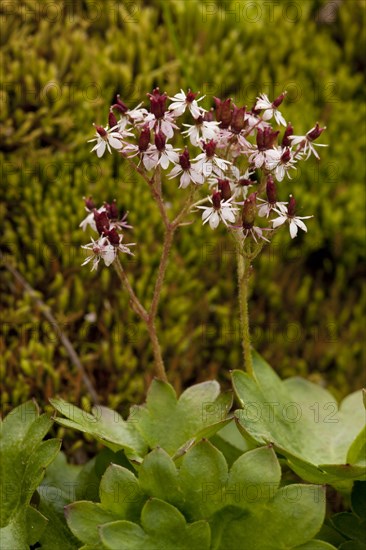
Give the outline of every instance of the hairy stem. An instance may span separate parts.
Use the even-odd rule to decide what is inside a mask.
[[[242,254],[238,245],[237,248],[237,260],[238,282],[239,305],[240,309],[240,319],[244,365],[245,369],[250,376],[254,375],[252,360],[250,337],[249,317],[248,310],[248,295],[249,273],[250,263]]]

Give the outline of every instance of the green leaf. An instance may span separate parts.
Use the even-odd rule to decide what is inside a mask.
[[[118,521],[100,526],[100,536],[105,548],[112,550],[142,550],[171,550],[176,547],[180,550],[191,550],[195,548],[206,550],[210,549],[210,532],[208,524],[202,521],[191,524],[187,524],[183,515],[171,505],[158,499],[151,499],[145,505],[142,511],[141,520],[142,527],[136,524],[126,521]]]
[[[232,376],[234,389],[243,408],[235,412],[239,429],[259,445],[273,443],[276,451],[287,457],[290,467],[299,475],[308,481],[318,483],[334,483],[344,480],[363,479],[366,474],[366,464],[358,458],[363,446],[358,439],[360,432],[364,428],[365,416],[360,391],[348,396],[339,407],[333,397],[324,389],[304,379],[294,378],[282,382],[267,363],[255,353],[253,362],[255,377],[251,377],[242,371],[234,371]],[[349,451],[355,460],[354,464],[347,464]],[[356,438],[358,442],[353,443]]]
[[[62,399],[58,398],[49,400],[53,406],[59,413],[63,414],[66,418],[56,418],[56,421],[60,424],[92,435],[114,451],[124,449],[128,457],[132,459],[140,459],[146,452],[146,445],[136,429],[136,425],[132,419],[126,421],[116,412],[103,406],[93,407],[92,412],[88,413],[77,407],[68,403]]]
[[[300,546],[296,546],[296,550],[336,550],[336,547],[331,544],[324,541],[314,539]]]
[[[78,475],[82,468],[81,466],[67,464],[65,453],[60,452],[55,459],[46,470],[46,474],[38,490],[40,498],[39,510],[48,520],[47,526],[39,540],[42,550],[73,550],[78,548],[78,543],[76,538],[72,534],[66,523],[64,512],[64,507],[75,499]]]
[[[179,473],[180,485],[185,498],[184,511],[189,519],[206,519],[216,511],[225,505],[225,489],[228,478],[228,468],[224,457],[221,452],[217,449],[208,441],[201,441],[192,448],[183,458]]]
[[[35,544],[45,528],[48,520],[33,507],[29,506],[32,497],[44,475],[45,469],[56,457],[60,448],[60,441],[55,439],[42,440],[49,430],[53,423],[49,415],[39,415],[39,410],[35,403],[31,401],[16,408],[0,422],[0,459],[2,467],[0,509],[1,523],[0,538],[6,548],[28,548],[30,544]]]
[[[236,550],[240,548],[249,548],[253,550],[284,550],[298,546],[307,542],[315,536],[321,527],[325,513],[325,505],[324,490],[319,490],[319,486],[293,484],[280,489],[270,501],[254,503],[238,518],[226,523],[222,531],[220,544],[216,547],[221,550]]]
[[[229,466],[245,452],[256,446],[245,440],[245,439],[238,429],[235,420],[233,419],[215,434],[210,440],[224,455]]]
[[[117,515],[102,508],[100,504],[87,501],[80,501],[71,504],[65,507],[65,515],[68,526],[74,535],[85,544],[94,546],[99,540],[100,542],[98,527],[103,524],[112,522],[119,519]]]
[[[99,493],[100,495],[101,507],[110,512],[113,512],[117,517],[129,520],[136,520],[140,517],[140,513],[145,499],[140,489],[138,481],[132,472],[121,466],[113,464],[108,467],[101,480]]]
[[[271,447],[262,447],[243,454],[232,466],[229,475],[226,492],[226,502],[235,506],[246,507],[252,503],[264,502],[270,500],[277,490],[279,486],[281,478],[281,469],[275,453]]]
[[[342,534],[351,539],[358,540],[361,542],[366,542],[366,521],[361,520],[354,514],[346,512],[342,512],[332,516],[331,520],[336,529],[342,533]]]
[[[366,482],[359,481],[355,481],[354,484],[351,495],[352,511],[360,518],[366,520]]]
[[[155,379],[149,388],[146,405],[131,407],[130,420],[136,422],[136,427],[151,448],[162,447],[169,455],[180,454],[181,447],[185,447],[188,443],[196,441],[204,437],[209,437],[229,422],[227,415],[232,403],[232,394],[220,394],[220,385],[215,381],[204,382],[191,387],[184,391],[178,400],[172,386],[160,380]]]
[[[161,448],[157,448],[146,456],[139,470],[139,482],[141,489],[146,495],[160,499],[175,505],[182,504],[183,496],[179,486],[178,471],[172,458]]]

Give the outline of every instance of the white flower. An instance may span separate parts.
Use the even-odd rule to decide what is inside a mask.
[[[180,175],[181,175],[180,180],[180,184],[179,188],[187,188],[191,181],[195,184],[203,184],[204,180],[204,176],[196,169],[194,165],[192,165],[187,169],[183,169],[181,165],[177,164],[172,170],[167,178],[172,179]]]
[[[152,112],[148,114],[143,121],[143,125],[147,124],[151,131],[153,128],[155,132],[161,132],[165,135],[167,139],[171,139],[174,135],[174,130],[179,128],[175,123],[175,119],[172,113],[167,110],[161,118],[156,118]]]
[[[249,235],[253,238],[255,242],[258,242],[257,239],[261,239],[267,242],[271,242],[266,238],[264,237],[263,232],[264,231],[271,231],[271,229],[267,228],[261,228],[257,226],[253,226],[250,228],[243,228],[243,240],[245,240]]]
[[[277,123],[286,126],[287,124],[283,116],[276,106],[274,102],[270,102],[266,94],[261,94],[257,100],[255,107],[255,110],[264,110],[262,116],[263,120],[267,121],[274,117]]]
[[[170,98],[173,102],[169,107],[169,110],[173,111],[173,115],[176,117],[181,116],[185,111],[187,107],[190,111],[193,117],[197,118],[201,115],[201,111],[198,105],[198,101],[200,101],[205,97],[203,96],[197,100],[195,98],[197,94],[192,93],[189,89],[187,95],[182,89],[181,92]]]
[[[253,164],[254,164],[255,168],[261,168],[262,166],[267,164],[267,162],[271,160],[273,153],[273,149],[264,150],[260,150],[256,147],[255,150],[249,157],[249,162]]]
[[[309,216],[301,217],[289,214],[288,211],[284,211],[283,209],[273,209],[279,216],[271,221],[273,225],[273,229],[282,225],[287,222],[289,223],[289,227],[291,238],[295,238],[298,232],[298,228],[302,229],[303,231],[307,232],[307,228],[305,224],[302,220],[311,218],[314,216]],[[291,197],[290,202],[291,204]]]
[[[211,229],[216,229],[221,220],[227,227],[228,223],[235,223],[235,213],[238,209],[234,207],[231,203],[232,197],[226,201],[222,201],[220,198],[220,193],[214,193],[212,197],[210,195],[208,199],[212,205],[211,207],[199,206],[196,207],[203,210],[202,216],[203,224],[209,222]]]
[[[191,125],[187,124],[182,124],[189,129],[181,133],[184,137],[186,135],[190,137],[191,144],[197,147],[199,146],[202,139],[205,141],[209,141],[213,139],[217,139],[220,131],[219,126],[220,123],[215,121],[205,121],[202,116],[196,118],[195,124]]]
[[[94,211],[89,212],[91,211],[89,209],[85,207],[85,210],[89,213],[79,225],[79,228],[80,226],[84,232],[88,226],[88,225],[93,229],[91,230],[97,231],[96,225],[95,222]],[[102,212],[106,210],[104,206],[101,206],[97,211],[98,213]]]
[[[320,128],[318,123],[310,130],[309,130],[305,136],[299,136],[295,135],[289,136],[290,141],[292,146],[299,146],[294,154],[295,158],[301,158],[302,154],[306,155],[306,161],[312,153],[319,161],[320,158],[314,146],[326,147],[329,145],[316,143],[312,142],[323,132],[326,127]]]
[[[171,144],[166,144],[164,150],[160,150],[154,145],[150,144],[149,147],[143,156],[143,164],[147,170],[151,170],[159,165],[164,169],[167,169],[170,163],[177,164],[179,160],[179,156],[176,149],[175,150]]]
[[[106,149],[111,153],[111,147],[117,150],[121,150],[123,146],[121,141],[122,137],[121,132],[115,131],[115,127],[108,130],[108,126],[104,128],[100,126],[95,126],[96,130],[96,137],[87,142],[97,142],[91,151],[92,152],[96,151],[98,158],[102,157]]]
[[[83,266],[92,261],[92,267],[90,271],[97,270],[100,260],[103,259],[106,266],[109,267],[114,261],[117,255],[118,251],[132,255],[134,254],[129,250],[129,246],[134,246],[135,243],[130,243],[126,245],[122,244],[123,235],[120,235],[120,243],[118,246],[114,246],[110,243],[106,237],[102,236],[96,241],[92,238],[92,242],[82,246],[82,248],[92,252],[85,260],[81,265]]]
[[[283,149],[280,147],[275,147],[266,152],[265,166],[268,170],[273,171],[275,176],[278,181],[282,181],[286,175],[290,180],[291,178],[288,172],[292,169],[296,170],[295,163],[296,165],[296,160],[293,154],[289,148]]]
[[[115,259],[116,255],[116,248],[109,243],[105,237],[100,237],[96,242],[92,237],[92,242],[82,246],[82,248],[91,251],[91,254],[85,260],[81,265],[83,266],[92,261],[92,267],[90,271],[97,270],[100,260],[103,259],[106,266],[110,266]]]
[[[278,202],[272,203],[263,199],[259,198],[256,199],[264,203],[258,207],[258,214],[260,217],[264,217],[268,218],[273,209],[277,213],[279,209],[282,212],[286,212],[286,207],[288,203],[289,202]]]

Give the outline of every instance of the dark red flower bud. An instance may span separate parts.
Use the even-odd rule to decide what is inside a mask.
[[[239,179],[238,184],[243,187],[248,186],[253,184],[252,180],[244,178],[240,178],[242,179]]]
[[[180,155],[179,156],[179,163],[183,170],[189,170],[191,166],[189,153],[187,148],[185,148],[184,152]]]
[[[263,131],[259,128],[258,127],[257,134],[257,145],[259,150],[266,150],[272,148],[279,134],[279,131],[274,131],[269,127],[265,127]]]
[[[165,150],[166,140],[166,136],[161,132],[157,132],[155,135],[155,144],[157,148],[159,151],[163,151]]]
[[[108,123],[110,128],[117,126],[118,122],[113,112],[111,110],[108,117]]]
[[[306,134],[307,137],[309,141],[313,141],[318,138],[321,134],[326,128],[326,127],[321,128],[319,127],[319,123],[317,122],[314,128]]]
[[[218,188],[221,194],[223,200],[227,200],[231,198],[231,192],[230,183],[228,179],[218,179]]]
[[[119,94],[115,97],[117,97],[116,104],[111,107],[114,108],[119,108],[117,109],[121,111],[120,112],[126,113],[128,110],[128,108],[126,104],[120,99],[120,95]]]
[[[91,196],[86,198],[84,196],[84,201],[86,208],[90,211],[94,210],[95,208],[95,204]]]
[[[281,163],[286,164],[291,158],[291,152],[289,148],[287,146],[283,153],[280,160],[281,160]]]
[[[94,218],[97,230],[100,235],[101,235],[110,229],[110,224],[107,213],[106,211],[99,212],[96,210],[94,210]]]
[[[266,186],[266,192],[267,198],[269,203],[274,204],[277,202],[277,197],[276,186],[273,178],[270,174],[267,179]]]
[[[232,99],[227,99],[223,101],[218,98],[214,97],[215,104],[216,108],[216,119],[220,124],[221,128],[225,129],[229,127],[232,119],[232,108],[231,103]]]
[[[251,229],[254,225],[255,220],[257,212],[256,203],[256,193],[252,193],[244,202],[242,213],[242,223],[244,229]]]
[[[215,154],[216,148],[217,143],[213,140],[210,140],[210,141],[203,144],[203,148],[208,158],[212,158]]]
[[[117,232],[115,228],[113,228],[105,232],[105,236],[107,237],[110,244],[117,247],[120,243],[120,236]]]
[[[112,110],[116,110],[124,115],[128,110],[127,106],[123,106],[117,103],[115,104],[114,104],[109,108]]]
[[[111,220],[117,220],[119,216],[118,208],[116,202],[115,198],[112,202],[113,203],[104,203],[104,206],[106,210],[108,218]]]
[[[295,215],[296,207],[296,203],[295,199],[291,194],[290,196],[289,203],[287,208],[288,216],[292,217]]]
[[[150,112],[155,115],[156,118],[162,118],[167,109],[166,107],[167,95],[166,93],[160,94],[159,88],[155,88],[152,94],[147,94],[150,99]]]
[[[102,126],[96,125],[95,124],[95,128],[98,134],[103,138],[105,138],[107,136],[107,132]]]
[[[198,93],[194,93],[189,89],[187,94],[186,95],[186,101],[190,103],[192,103],[196,98],[199,92]]]
[[[233,112],[232,111],[231,129],[233,132],[239,134],[243,129],[245,126],[245,119],[246,107],[239,108],[234,105]]]
[[[220,191],[215,191],[217,192],[213,192],[212,196],[212,200],[213,206],[215,210],[219,210],[221,207],[221,195]]]
[[[210,110],[204,113],[203,120],[207,122],[212,122],[214,118],[213,109],[211,108]]]
[[[287,94],[287,91],[286,91],[281,94],[272,102],[272,106],[275,108],[278,108],[280,106],[284,99]]]
[[[145,124],[140,134],[138,143],[140,152],[143,152],[147,150],[150,142],[150,129],[148,124]]]
[[[289,122],[285,130],[282,140],[282,147],[287,147],[291,146],[291,142],[289,138],[289,136],[294,135],[294,129],[290,122]]]

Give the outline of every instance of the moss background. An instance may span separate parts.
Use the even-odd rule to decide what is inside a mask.
[[[2,252],[40,294],[72,341],[104,404],[124,411],[132,401],[141,401],[152,374],[152,358],[145,330],[129,310],[126,294],[121,291],[114,271],[103,268],[95,274],[79,266],[83,258],[80,247],[88,238],[77,228],[84,215],[82,196],[92,194],[97,203],[117,197],[129,212],[138,246],[136,257],[128,262],[128,271],[140,298],[150,300],[163,229],[146,187],[113,155],[99,160],[89,153],[93,122],[103,123],[116,92],[133,108],[156,85],[170,94],[189,86],[206,94],[205,107],[212,105],[212,96],[233,97],[238,104],[251,106],[260,91],[274,97],[287,88],[288,98],[282,112],[294,125],[296,134],[305,133],[317,120],[328,127],[321,140],[330,146],[321,150],[321,163],[312,159],[301,166],[292,182],[283,184],[283,197],[293,190],[304,214],[314,213],[308,233],[291,242],[287,231],[280,233],[274,245],[256,261],[252,286],[251,309],[254,345],[282,376],[301,374],[326,385],[339,397],[363,384],[363,318],[365,314],[365,287],[361,284],[365,274],[364,99],[365,4],[363,0],[286,2],[238,1],[224,2],[182,1],[60,1],[56,3],[27,1],[4,2],[1,11],[1,135],[0,139]],[[197,222],[180,231],[172,255],[159,318],[161,340],[169,374],[178,390],[193,382],[216,376],[225,384],[231,369],[240,366],[241,354],[239,338],[234,255],[224,231],[213,231]],[[1,268],[1,373],[4,410],[34,396],[42,405],[55,393],[86,406],[89,400],[78,374],[40,311],[7,271]],[[90,323],[84,315],[95,311],[97,321]]]

